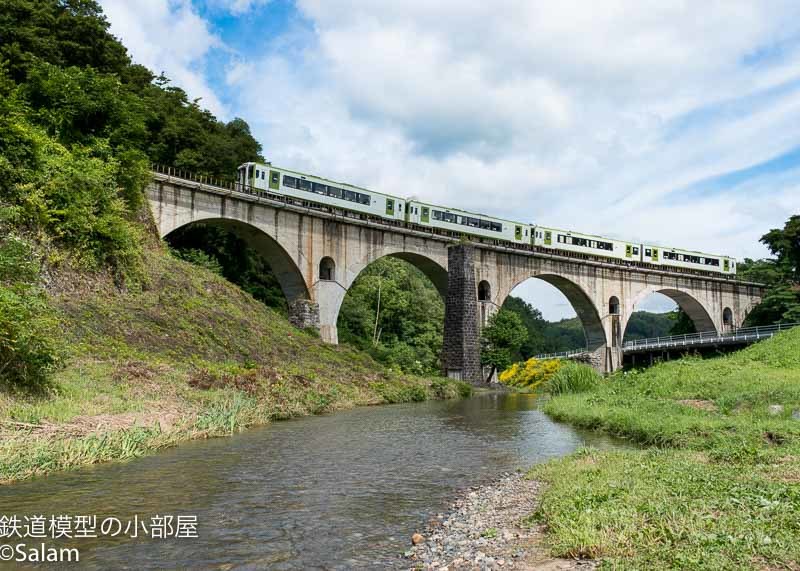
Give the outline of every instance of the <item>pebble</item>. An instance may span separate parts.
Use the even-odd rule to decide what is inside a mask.
[[[524,479],[521,474],[505,474],[495,481],[484,486],[470,488],[461,492],[446,514],[437,514],[435,525],[429,525],[424,537],[417,532],[412,536],[413,547],[404,554],[408,562],[407,569],[488,571],[496,569],[534,569],[543,565],[548,569],[593,569],[598,563],[593,561],[554,560],[548,557],[546,550],[537,547],[542,532],[534,526],[520,524],[536,509],[540,484],[536,481]],[[413,540],[418,535],[424,539],[418,543]]]

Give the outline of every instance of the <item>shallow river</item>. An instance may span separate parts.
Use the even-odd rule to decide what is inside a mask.
[[[409,536],[433,515],[445,510],[457,489],[481,483],[499,474],[568,453],[584,443],[600,447],[614,446],[610,439],[555,423],[539,411],[536,398],[518,394],[484,394],[468,400],[361,408],[329,415],[276,423],[229,438],[194,442],[129,463],[107,465],[0,488],[0,514],[96,514],[99,520],[108,515],[127,523],[136,514],[146,521],[154,515],[197,515],[198,539],[109,538],[73,540],[66,544],[80,549],[80,564],[71,568],[116,569],[195,568],[210,569],[286,569],[392,567],[403,565],[397,556],[410,546]]]

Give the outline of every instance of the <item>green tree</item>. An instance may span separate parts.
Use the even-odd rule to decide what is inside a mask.
[[[634,311],[631,316],[626,327],[624,338],[625,341],[666,336],[672,334],[671,330],[675,324],[675,319],[672,313],[653,313],[645,311]]]
[[[672,324],[666,334],[667,335],[682,335],[696,333],[696,328],[694,323],[687,313],[679,307],[667,315]]]
[[[347,293],[341,307],[338,322],[339,340],[370,352],[378,360],[407,372],[419,374],[439,373],[444,314],[444,305],[438,290],[420,270],[405,261],[386,256],[376,261],[363,270]]]
[[[505,370],[514,362],[514,356],[518,354],[521,346],[527,337],[527,331],[524,322],[516,312],[501,308],[498,312],[491,316],[481,335],[481,365],[492,367],[486,381],[491,379],[495,372]]]
[[[760,282],[768,286],[761,303],[753,309],[746,319],[746,325],[766,325],[776,323],[785,323],[800,322],[800,215],[792,215],[782,229],[772,229],[761,238],[761,242],[765,244],[774,258],[759,260],[746,259],[738,267],[739,274],[743,279]]]

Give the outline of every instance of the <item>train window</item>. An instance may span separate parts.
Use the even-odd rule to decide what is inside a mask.
[[[645,248],[645,256],[650,257],[651,255],[651,249],[647,248],[646,250]]]
[[[300,190],[309,191],[311,190],[311,181],[301,179],[297,182],[299,182],[299,188]]]
[[[440,221],[443,219],[442,216],[443,213],[442,212],[437,210],[432,210],[433,218],[436,221]]]
[[[480,220],[480,227],[483,229],[491,230],[491,222],[487,220]]]
[[[259,171],[257,168],[255,171],[255,178],[258,178],[259,176]]]
[[[297,179],[293,177],[284,174],[283,179],[283,185],[292,188],[296,188],[297,186]]]
[[[502,228],[502,224],[494,222],[491,222],[491,230],[498,232],[502,232],[503,226]]]
[[[476,228],[480,226],[480,222],[478,219],[469,217],[467,219],[467,225],[471,227],[476,227]]]
[[[370,205],[371,201],[370,196],[365,194],[361,194],[359,193],[357,194],[358,198],[358,202],[365,205]]]
[[[334,187],[328,186],[327,191],[327,195],[331,197],[337,198],[341,198],[342,196],[342,190],[338,188]]]
[[[323,194],[327,194],[327,192],[326,185],[317,183],[313,182],[315,183],[312,183],[312,190],[314,193]]]
[[[265,179],[265,175],[266,171],[261,171],[261,179],[263,180]]]
[[[634,246],[632,249],[633,256],[634,255],[638,255],[639,253],[639,247]]]
[[[273,172],[271,176],[272,182],[276,184],[279,182],[279,175],[277,172]]]

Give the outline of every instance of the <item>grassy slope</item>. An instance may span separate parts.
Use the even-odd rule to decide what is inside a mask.
[[[250,425],[301,415],[320,413],[360,405],[457,397],[469,391],[468,386],[441,379],[418,379],[389,371],[362,353],[347,348],[326,345],[312,335],[295,329],[282,317],[216,275],[166,255],[160,248],[147,252],[148,283],[142,292],[122,294],[100,279],[77,292],[61,294],[53,300],[63,315],[67,367],[57,375],[50,391],[44,395],[0,394],[0,482],[112,459],[133,457],[186,439],[231,433]]]
[[[647,446],[641,450],[610,452],[586,450],[532,470],[531,475],[550,483],[535,518],[547,524],[553,551],[557,555],[602,557],[608,566],[648,569],[657,568],[800,568],[800,418],[792,418],[792,412],[800,409],[800,328],[728,356],[706,361],[689,359],[662,364],[643,372],[613,376],[593,392],[558,396],[549,401],[545,410],[556,419],[621,435]],[[783,411],[770,413],[770,405],[783,405]]]

